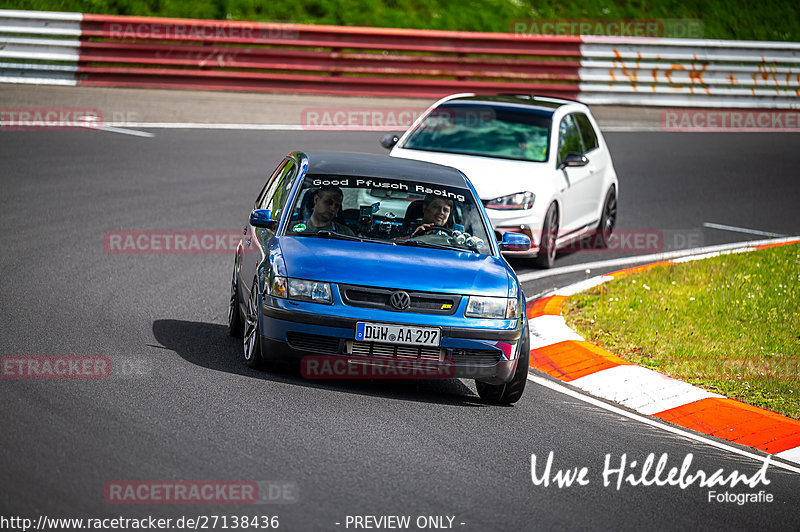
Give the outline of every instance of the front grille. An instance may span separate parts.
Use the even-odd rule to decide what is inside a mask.
[[[349,340],[332,337],[294,332],[287,332],[287,341],[292,348],[299,350],[331,355],[343,354],[357,356],[432,362],[438,362],[449,361],[454,364],[480,367],[493,366],[499,362],[501,353],[497,350],[448,349],[436,347],[416,346]]]
[[[398,290],[393,289],[344,285],[339,285],[340,293],[345,304],[352,306],[397,311],[390,303],[390,296]],[[461,301],[461,296],[456,295],[422,292],[406,291],[411,299],[410,306],[401,312],[414,312],[428,314],[434,314],[451,315],[455,313]]]
[[[408,360],[441,361],[442,349],[435,347],[413,346],[389,344],[385,344],[373,342],[353,341],[347,340],[347,350],[348,354],[360,356],[390,357],[399,359]]]
[[[453,349],[450,359],[456,364],[464,364],[478,366],[492,366],[498,363],[500,358],[500,352],[496,350],[479,350]]]
[[[338,354],[340,351],[340,338],[293,332],[287,332],[287,341],[292,348],[299,350],[316,352],[328,354]]]

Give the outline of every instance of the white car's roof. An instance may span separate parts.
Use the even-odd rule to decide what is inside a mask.
[[[562,108],[566,112],[579,110],[590,113],[589,108],[585,105],[579,102],[565,99],[550,97],[531,95],[511,94],[489,95],[480,95],[472,93],[462,93],[448,96],[441,99],[431,106],[431,108],[437,107],[445,103],[457,103],[461,101],[472,103],[485,103],[491,105],[498,105],[512,107],[517,106],[521,106],[538,110],[545,112],[555,113]]]

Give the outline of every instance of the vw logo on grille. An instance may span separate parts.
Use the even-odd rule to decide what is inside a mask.
[[[411,300],[410,296],[406,292],[402,291],[397,291],[392,293],[390,297],[390,303],[395,309],[400,310],[405,310],[410,306]]]

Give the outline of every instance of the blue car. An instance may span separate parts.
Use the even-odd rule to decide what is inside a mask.
[[[488,402],[506,404],[517,401],[525,389],[529,358],[529,338],[524,295],[514,271],[501,255],[501,251],[525,251],[531,245],[528,236],[507,232],[499,244],[471,182],[459,170],[431,163],[372,155],[344,153],[304,153],[296,150],[282,160],[258,195],[235,256],[230,295],[229,328],[231,335],[243,338],[244,363],[253,368],[263,368],[274,363],[300,364],[305,378],[474,378],[479,396]]]

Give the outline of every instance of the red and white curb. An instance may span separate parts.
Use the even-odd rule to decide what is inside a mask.
[[[618,403],[641,414],[652,416],[689,429],[743,445],[756,448],[791,462],[800,463],[800,421],[730,399],[633,364],[585,340],[567,325],[560,313],[565,300],[571,296],[620,277],[661,265],[681,263],[725,254],[745,252],[800,242],[800,238],[793,237],[766,241],[753,242],[748,245],[735,244],[725,249],[656,262],[588,279],[554,291],[528,304],[527,311],[531,334],[530,367],[600,398]]]

